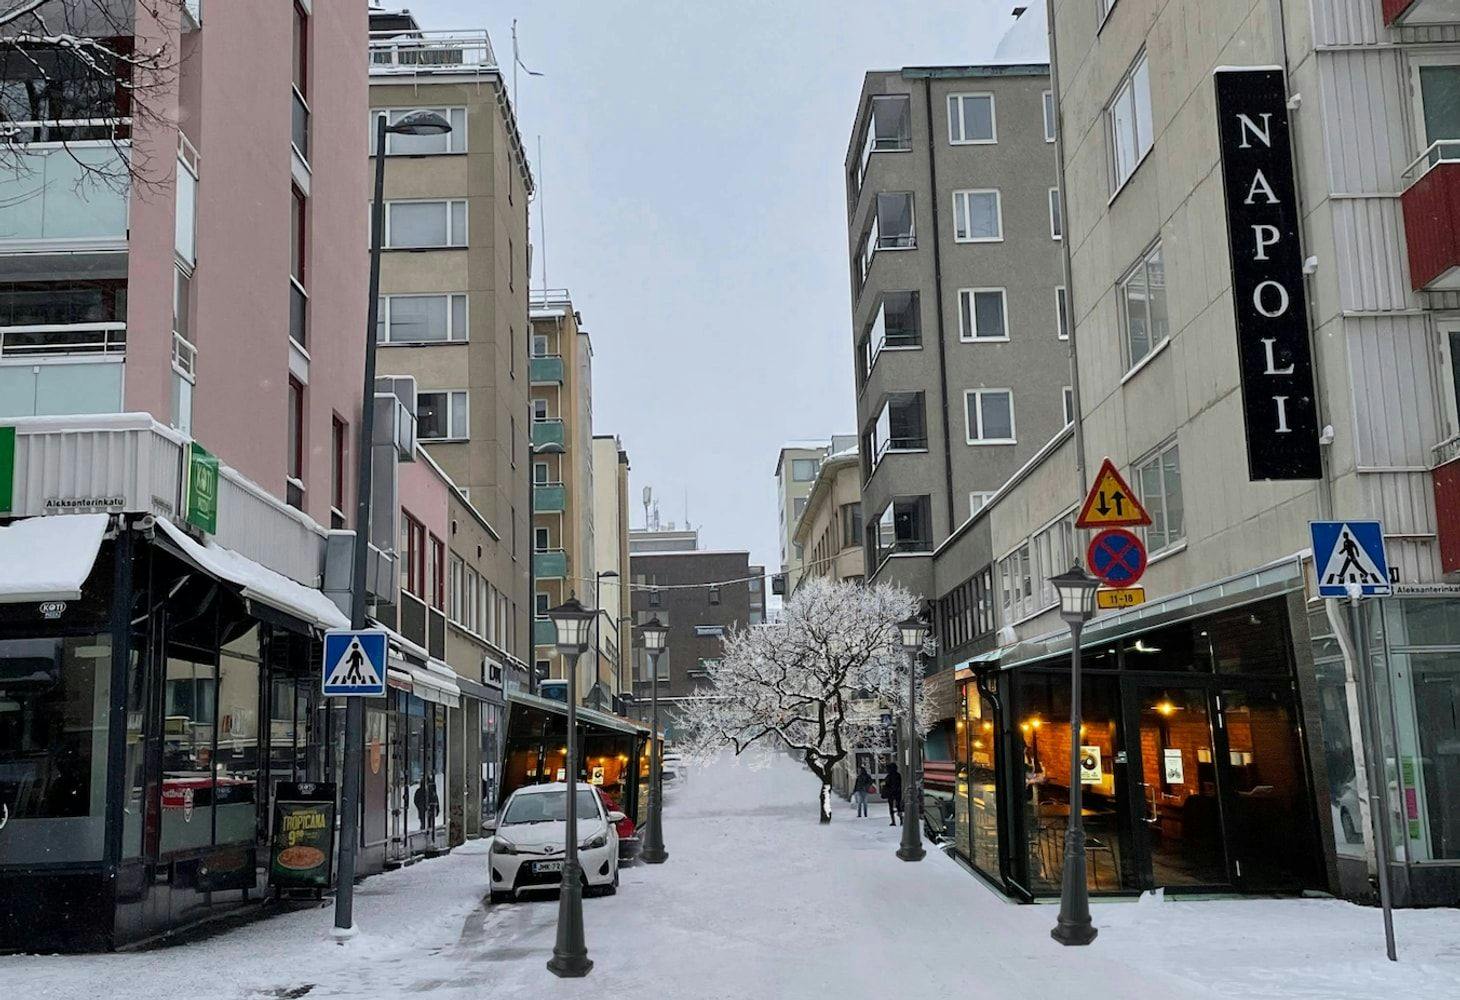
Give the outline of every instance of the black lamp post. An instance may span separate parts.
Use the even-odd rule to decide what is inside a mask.
[[[660,864],[667,860],[667,852],[664,847],[662,828],[662,745],[659,728],[658,703],[658,667],[659,657],[667,647],[669,628],[658,621],[657,616],[639,628],[650,664],[651,676],[651,761],[647,824],[641,858],[645,863]]]
[[[563,604],[546,612],[556,629],[556,648],[565,661],[568,685],[567,694],[567,727],[565,771],[566,815],[565,849],[562,871],[556,942],[552,958],[547,964],[549,971],[562,978],[579,978],[587,975],[594,965],[587,955],[582,912],[582,875],[578,857],[577,806],[578,777],[577,690],[577,676],[581,657],[588,650],[591,626],[597,612],[585,608],[574,596]]]
[[[898,624],[903,648],[907,655],[909,679],[906,736],[906,771],[904,781],[904,810],[901,843],[896,855],[901,859],[910,862],[922,860],[926,853],[921,843],[920,756],[916,714],[917,683],[921,651],[928,635],[928,624],[920,614],[915,614]]]
[[[351,591],[351,629],[360,630],[369,626],[366,594],[371,512],[372,460],[380,259],[384,224],[383,192],[387,134],[438,135],[452,131],[448,120],[436,112],[418,111],[406,115],[394,125],[387,124],[387,114],[378,114],[375,141],[375,162],[364,370],[357,458],[357,493]],[[349,931],[353,926],[353,889],[357,859],[364,731],[364,704],[360,697],[347,698],[341,802],[338,888],[336,893],[334,923],[336,931]]]
[[[1099,581],[1087,573],[1077,561],[1067,573],[1050,578],[1059,596],[1061,617],[1070,625],[1072,635],[1069,809],[1062,879],[1061,907],[1056,927],[1051,930],[1051,937],[1065,945],[1088,945],[1098,933],[1091,920],[1086,877],[1085,833],[1083,829],[1080,732],[1082,712],[1081,693],[1081,634],[1084,623],[1094,616]]]

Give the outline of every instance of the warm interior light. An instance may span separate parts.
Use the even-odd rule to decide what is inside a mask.
[[[1136,652],[1150,654],[1162,652],[1160,648],[1146,645],[1143,640],[1138,639],[1131,648]]]
[[[1154,706],[1156,711],[1165,716],[1170,716],[1176,710],[1176,706],[1169,700],[1163,700]]]
[[[1039,717],[1035,717],[1030,720],[1031,725],[1034,729],[1038,729],[1043,725],[1042,721]]]

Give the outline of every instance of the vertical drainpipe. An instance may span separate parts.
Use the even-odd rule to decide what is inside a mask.
[[[939,198],[935,160],[935,135],[931,94],[931,75],[924,75],[924,83],[928,162],[932,205],[927,213],[931,219],[936,322],[941,402],[945,490],[947,500],[948,534],[952,534],[957,528],[951,464],[950,410],[947,371],[938,202]]]

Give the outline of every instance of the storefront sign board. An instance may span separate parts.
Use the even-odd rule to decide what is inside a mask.
[[[1099,529],[1151,525],[1151,518],[1125,480],[1115,467],[1110,458],[1105,457],[1076,521],[1076,527]]]
[[[16,441],[16,431],[14,427],[0,427],[0,513],[10,513],[13,508],[14,476]]]
[[[219,460],[194,440],[189,444],[185,453],[184,520],[208,534],[216,534],[218,509]]]
[[[269,872],[271,886],[282,889],[327,889],[333,884],[335,817],[335,785],[331,783],[306,783],[282,782],[278,785],[273,809]]]

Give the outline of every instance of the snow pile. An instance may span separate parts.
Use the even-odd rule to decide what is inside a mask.
[[[94,566],[109,518],[105,512],[28,518],[0,528],[0,603],[79,599],[84,582]]]
[[[1047,20],[1045,0],[1029,0],[1027,9],[1006,31],[996,48],[993,59],[993,63],[1047,63],[1049,59]]]

